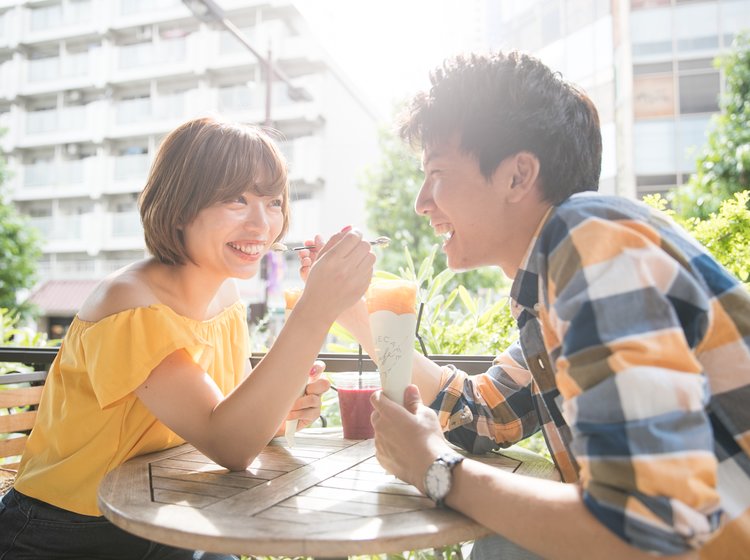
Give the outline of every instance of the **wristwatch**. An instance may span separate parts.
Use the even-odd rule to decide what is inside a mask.
[[[424,486],[427,496],[434,501],[437,507],[441,508],[445,507],[444,500],[447,495],[450,491],[452,486],[452,472],[453,468],[464,460],[464,456],[453,453],[444,453],[435,460],[430,466],[426,472],[424,478]]]

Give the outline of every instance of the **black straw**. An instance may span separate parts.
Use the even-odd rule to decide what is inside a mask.
[[[418,314],[416,324],[415,331],[415,335],[420,345],[421,350],[424,356],[428,357],[428,353],[426,347],[419,333],[421,321],[423,313],[424,306],[424,302],[420,302]]]
[[[359,386],[360,390],[362,387],[362,346],[360,343],[359,348],[359,354],[357,360],[357,368],[359,372]]]

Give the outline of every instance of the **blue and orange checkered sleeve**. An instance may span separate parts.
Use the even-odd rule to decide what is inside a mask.
[[[561,411],[573,434],[572,448],[580,468],[580,477],[585,505],[605,525],[624,540],[643,549],[665,554],[676,554],[701,545],[719,525],[720,499],[717,490],[717,461],[713,451],[712,430],[706,408],[709,397],[708,383],[694,350],[711,322],[711,297],[685,264],[684,255],[670,255],[658,229],[643,221],[575,213],[558,213],[539,239],[547,256],[541,293],[547,297],[540,314],[545,344],[555,365],[557,385],[564,399]]]
[[[445,366],[441,383],[442,389],[431,406],[436,412],[448,440],[472,453],[483,453],[499,447],[507,447],[529,436],[539,429],[538,419],[532,403],[531,376],[525,366],[519,343],[515,343],[496,359],[487,372],[472,376],[451,366]]]

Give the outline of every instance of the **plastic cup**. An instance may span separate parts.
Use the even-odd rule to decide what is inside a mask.
[[[333,385],[337,391],[344,438],[357,440],[374,438],[374,431],[370,419],[373,409],[370,399],[372,393],[381,388],[379,372],[362,372],[361,376],[359,372],[338,372],[332,374]]]
[[[414,282],[397,280],[385,280],[371,284],[366,296],[371,328],[383,390],[386,397],[402,405],[404,391],[411,382],[416,323],[416,300],[417,286]]]
[[[284,297],[285,301],[285,317],[287,317],[296,304],[298,300],[302,294],[303,290],[302,288],[286,288],[283,292]]]

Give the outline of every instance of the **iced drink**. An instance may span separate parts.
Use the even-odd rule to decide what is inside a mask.
[[[332,374],[333,384],[337,391],[344,438],[349,439],[370,439],[375,435],[370,419],[373,409],[370,398],[373,392],[380,388],[380,375],[376,372],[363,372],[360,376],[359,372],[344,372]]]
[[[288,288],[284,289],[285,309],[285,317],[288,317],[289,313],[293,309],[301,295],[303,290],[300,288]]]
[[[412,366],[416,324],[416,298],[417,286],[413,282],[398,280],[383,280],[372,284],[368,290],[366,298],[377,362],[384,394],[390,399],[403,405],[403,394],[405,389],[411,382]]]

